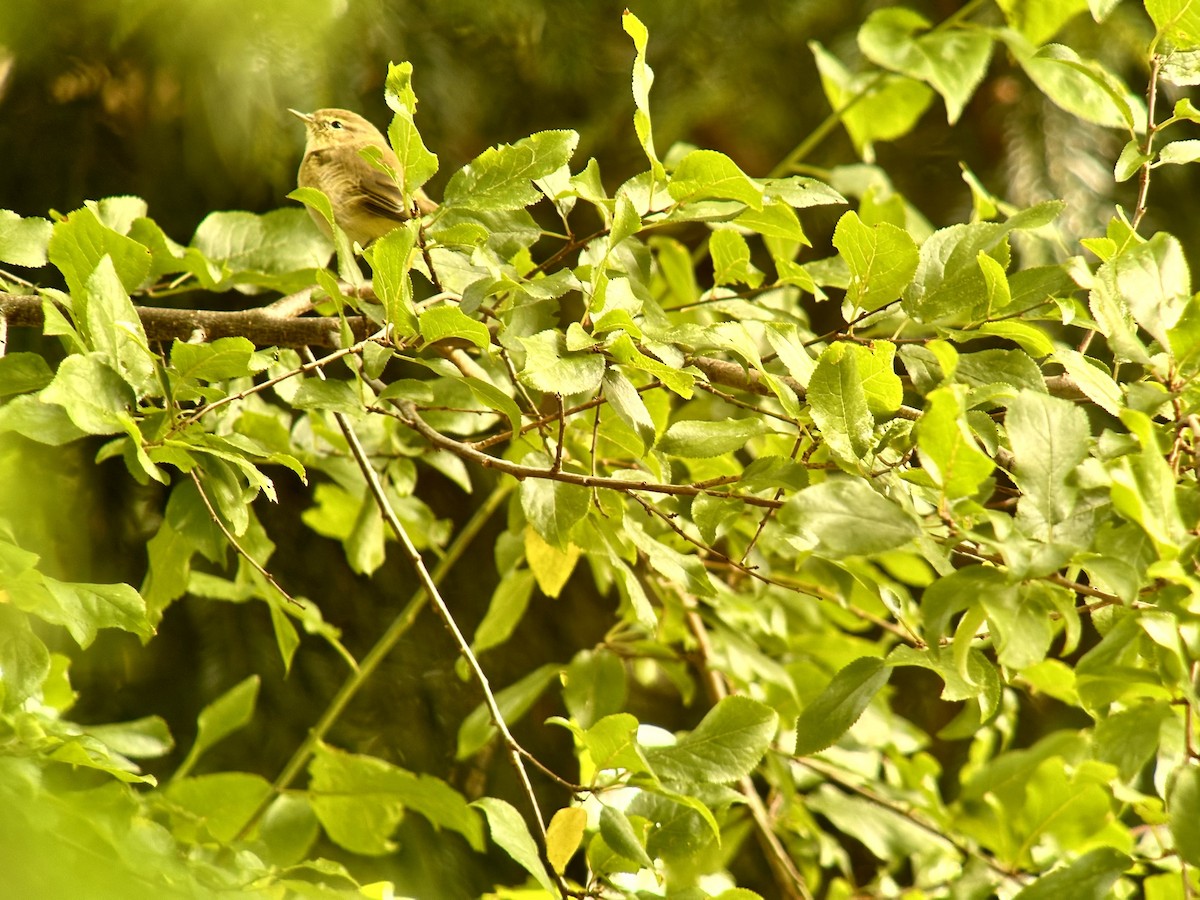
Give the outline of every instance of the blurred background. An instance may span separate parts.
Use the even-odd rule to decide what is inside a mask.
[[[84,200],[129,192],[146,198],[153,216],[178,240],[186,241],[205,212],[217,209],[265,210],[286,204],[303,143],[303,129],[285,108],[347,107],[386,127],[383,82],[389,60],[414,63],[419,129],[442,163],[430,191],[435,196],[450,174],[488,146],[549,128],[574,128],[582,134],[577,165],[595,155],[610,191],[643,165],[631,125],[630,41],[621,28],[622,3],[609,0],[281,0],[6,0],[0,8],[0,206],[28,215],[75,208]],[[681,139],[728,153],[751,175],[765,175],[829,113],[807,42],[816,39],[853,68],[859,59],[854,32],[872,9],[897,5],[877,0],[759,0],[751,8],[731,0],[628,3],[650,29],[649,60],[656,74],[651,103],[659,152]],[[918,128],[902,141],[879,147],[879,162],[936,225],[963,219],[970,203],[956,166],[962,159],[997,193],[1019,203],[1068,194],[1104,194],[1115,154],[1112,135],[1084,129],[1050,111],[1004,58],[999,58],[959,124],[949,129],[941,102],[933,103]],[[1141,53],[1150,33],[1139,3],[1119,6],[1103,46],[1093,46],[1095,27],[1085,12],[1068,23],[1062,38],[1083,53],[1092,52],[1138,86],[1145,79]],[[853,148],[837,129],[806,162],[819,166],[853,161]],[[907,4],[935,23],[961,10],[957,0],[913,0]],[[977,3],[971,21],[1001,24],[992,3]]]
[[[390,121],[382,90],[389,60],[413,62],[419,129],[442,165],[427,189],[435,199],[451,174],[487,147],[544,129],[571,128],[582,134],[573,169],[595,156],[609,192],[646,166],[632,126],[631,42],[620,26],[624,3],[601,0],[5,0],[0,5],[0,207],[41,217],[110,195],[138,194],[169,235],[185,243],[207,212],[223,209],[264,211],[288,204],[303,145],[303,127],[285,110],[340,106],[361,112],[382,128]],[[661,156],[677,140],[726,152],[751,176],[767,175],[829,115],[808,43],[817,40],[852,69],[861,63],[854,32],[873,9],[896,4],[866,0],[641,0],[627,3],[648,27],[655,139]],[[201,770],[242,769],[273,777],[346,673],[327,647],[307,638],[288,677],[282,671],[265,608],[183,600],[168,610],[159,635],[146,649],[128,635],[104,634],[71,669],[81,702],[71,716],[81,722],[115,721],[153,714],[165,716],[181,748],[149,769],[168,774],[188,748],[198,710],[250,672],[264,675],[263,693],[255,723],[206,758]],[[1018,205],[1064,197],[1079,235],[1102,233],[1116,202],[1132,208],[1135,184],[1113,185],[1112,168],[1124,138],[1073,119],[1043,99],[1001,51],[957,126],[947,126],[944,105],[936,99],[909,136],[876,147],[877,163],[935,227],[969,219],[972,202],[958,165],[965,162],[991,192]],[[44,572],[69,580],[142,582],[146,543],[162,521],[163,489],[133,485],[119,459],[94,467],[95,446],[55,450],[19,442],[0,448],[0,482],[16,478],[47,502],[25,505],[14,523],[22,543],[42,554]],[[427,614],[396,654],[396,669],[375,679],[332,736],[335,743],[466,784],[475,776],[452,766],[455,727],[480,698],[453,673],[454,651],[440,624]],[[351,574],[338,544],[304,529],[298,514],[312,503],[310,492],[286,473],[277,476],[280,504],[255,507],[281,551],[270,567],[281,583],[318,601],[356,656],[364,653],[415,586],[405,564],[393,557],[373,580]],[[559,601],[537,597],[512,643],[484,660],[498,686],[597,642],[612,621],[612,603],[577,575]],[[1101,34],[1085,11],[1068,22],[1058,39],[1116,71],[1140,94],[1150,27],[1139,3],[1124,3]],[[1166,220],[1188,248],[1199,247],[1191,166],[1159,169],[1147,226]],[[494,585],[493,532],[478,539],[478,564],[460,566],[446,589],[468,634],[482,616]],[[378,875],[416,884],[445,867],[438,854],[453,852],[411,816],[396,860],[378,862]],[[423,471],[421,497],[437,515],[461,524],[470,511],[457,487]],[[835,128],[805,160],[808,175],[858,161],[844,131]],[[538,726],[517,737],[562,771],[571,771],[566,741]],[[825,256],[838,209],[805,211],[814,257]],[[672,728],[695,724],[672,693],[650,717]],[[956,0],[913,0],[906,4],[936,23],[961,10]],[[916,717],[945,717],[933,682],[909,711]],[[463,885],[441,896],[473,896],[488,879],[477,871],[458,869]],[[1000,13],[989,3],[978,3],[970,21],[1000,26]],[[551,704],[530,714],[534,723],[562,711]],[[489,766],[492,779],[512,779],[503,762]]]

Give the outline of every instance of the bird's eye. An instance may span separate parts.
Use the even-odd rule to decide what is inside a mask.
[[[330,127],[336,129],[341,129],[344,127],[342,122],[339,120],[334,120],[330,122]]]

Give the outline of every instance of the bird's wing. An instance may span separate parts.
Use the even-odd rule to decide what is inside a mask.
[[[382,218],[407,219],[409,215],[403,204],[401,192],[395,183],[388,175],[371,167],[366,167],[360,181],[361,196],[356,203],[365,213]]]

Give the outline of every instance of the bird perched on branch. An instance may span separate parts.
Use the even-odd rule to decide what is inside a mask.
[[[420,188],[411,197],[413,208],[406,208],[400,188],[388,174],[372,165],[359,151],[369,147],[377,148],[382,162],[403,178],[403,167],[381,132],[362,116],[344,109],[328,108],[309,113],[288,109],[306,125],[306,147],[298,173],[298,186],[316,188],[324,192],[330,201],[335,221],[352,241],[364,246],[415,215],[430,213],[438,207]],[[325,218],[310,207],[310,215],[326,235],[332,232]]]

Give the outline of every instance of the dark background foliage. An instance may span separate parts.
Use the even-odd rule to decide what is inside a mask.
[[[345,0],[218,0],[181,4],[172,0],[7,0],[0,9],[0,207],[35,216],[112,194],[139,194],[168,234],[185,243],[205,213],[219,209],[267,210],[286,204],[302,146],[302,129],[285,108],[348,107],[386,124],[383,83],[388,61],[412,60],[424,142],[440,155],[441,170],[428,187],[435,198],[451,174],[489,145],[550,128],[574,128],[582,135],[576,161],[595,156],[610,190],[646,165],[631,128],[630,42],[619,26],[623,4],[588,0]],[[816,39],[845,60],[855,59],[854,32],[877,2],[678,0],[634,5],[651,32],[656,140],[662,149],[679,140],[728,153],[749,175],[766,175],[830,113],[807,43]],[[197,712],[210,697],[254,671],[265,677],[256,724],[205,758],[205,767],[251,769],[272,778],[345,673],[329,654],[301,655],[285,683],[264,607],[182,603],[172,607],[148,653],[128,634],[105,633],[73,668],[73,680],[88,705],[74,711],[80,721],[114,721],[152,711],[166,717],[181,748],[190,743]],[[1053,108],[1000,56],[958,125],[949,127],[939,100],[911,135],[877,149],[880,164],[935,226],[966,219],[971,201],[957,168],[962,160],[998,195],[1024,206],[1049,197],[1066,197],[1078,233],[1098,233],[1115,201],[1132,206],[1132,182],[1111,196],[1116,139]],[[455,675],[453,646],[431,615],[398,649],[404,679],[378,677],[337,728],[336,742],[469,785],[476,772],[451,772],[456,724],[480,700],[476,688]],[[52,561],[47,571],[72,580],[139,581],[146,539],[157,528],[162,489],[132,486],[118,460],[84,474],[94,446],[42,455],[42,471],[22,474],[48,495],[73,494],[57,514],[88,520],[94,538],[87,546],[62,544],[63,522],[25,520],[27,543]],[[360,655],[416,585],[397,553],[375,579],[357,578],[345,567],[341,547],[302,528],[298,513],[311,501],[309,492],[284,475],[278,509],[260,508],[269,532],[282,548],[271,568],[295,593],[337,599],[324,612]],[[546,660],[562,661],[601,638],[612,607],[578,579],[558,601],[539,597],[513,641],[485,661],[497,684],[505,685]],[[1092,47],[1093,23],[1084,15],[1070,24],[1070,44],[1140,84],[1139,58],[1149,27],[1132,9],[1118,11],[1105,30],[1109,43]],[[469,631],[483,614],[497,574],[487,550],[477,564],[458,568],[445,589]],[[1150,216],[1166,216],[1185,246],[1196,247],[1196,216],[1188,212],[1193,166],[1160,176]],[[854,160],[853,148],[838,128],[805,161],[811,173]],[[469,514],[456,486],[423,483],[423,498],[441,515],[461,522]],[[570,751],[566,738],[533,728],[517,735],[547,763]],[[906,712],[934,732],[946,712],[918,682]],[[438,843],[429,828],[415,821],[399,836],[410,863]],[[653,716],[664,724],[687,728],[696,718],[669,696]],[[937,22],[960,8],[950,0],[907,3]],[[820,250],[840,210],[814,215],[813,241]],[[504,781],[512,774],[498,763],[487,776]],[[539,722],[559,710],[538,708],[527,721]],[[179,751],[157,764],[166,772],[178,764]]]

